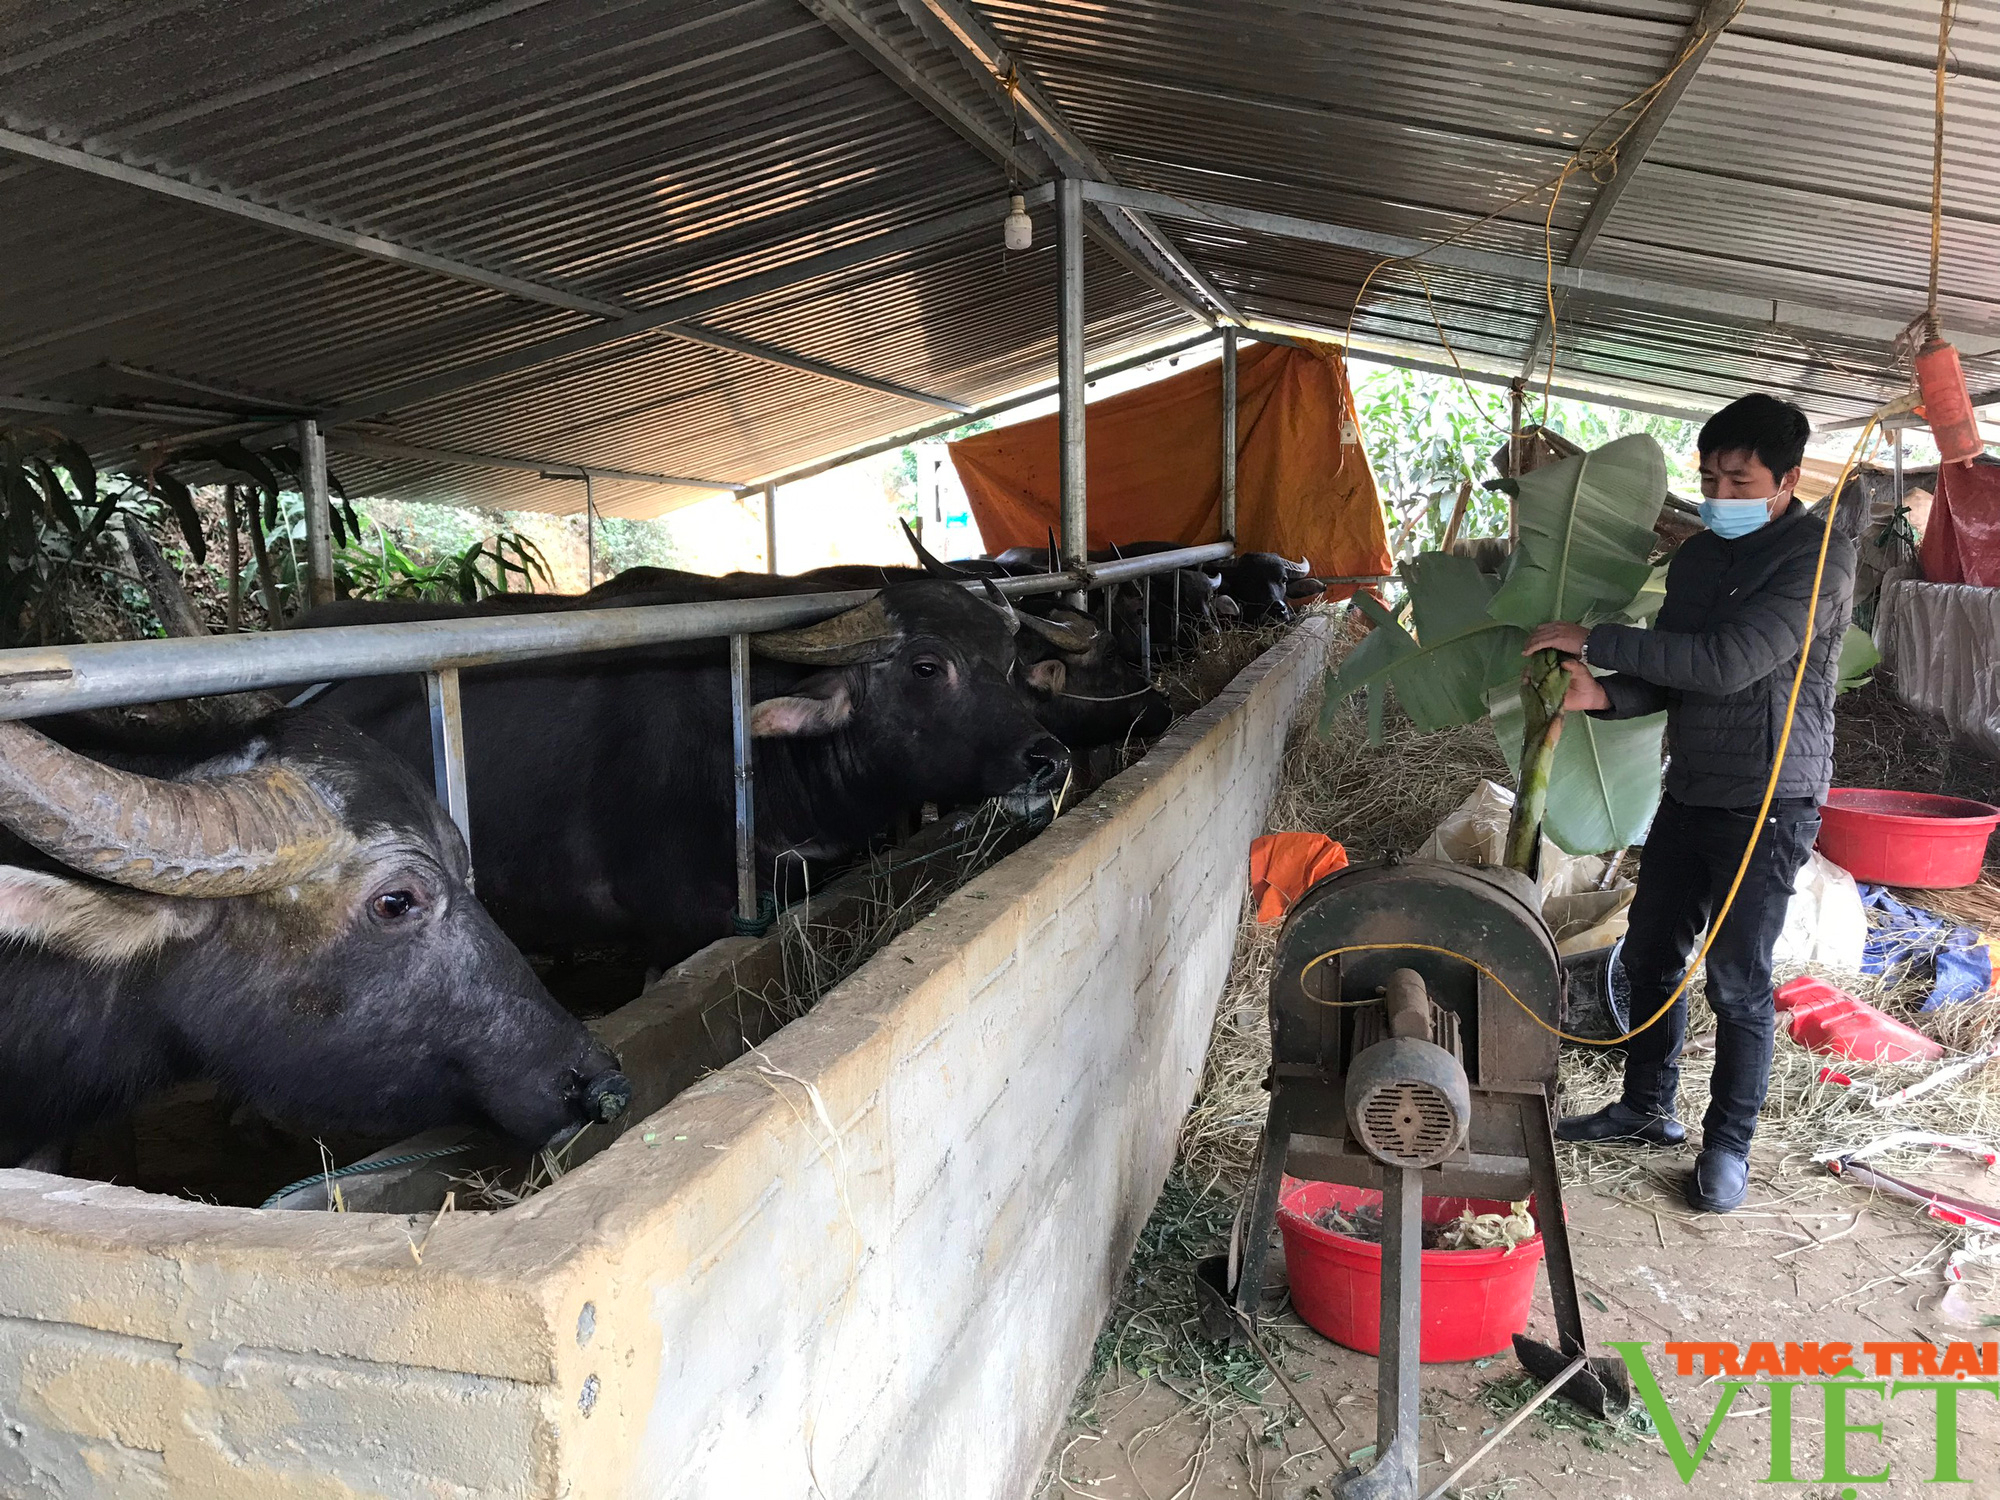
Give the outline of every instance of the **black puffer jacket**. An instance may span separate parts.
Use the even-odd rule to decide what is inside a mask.
[[[1627,718],[1667,710],[1670,761],[1664,790],[1682,804],[1753,809],[1763,797],[1799,657],[1823,524],[1795,501],[1778,519],[1735,541],[1700,532],[1682,545],[1669,567],[1665,600],[1652,629],[1600,624],[1588,635],[1587,656],[1591,665],[1616,674],[1600,679],[1613,705],[1598,717]],[[1828,548],[1812,647],[1776,797],[1823,799],[1831,783],[1835,692],[1840,644],[1851,614],[1856,552],[1852,541],[1835,534]]]

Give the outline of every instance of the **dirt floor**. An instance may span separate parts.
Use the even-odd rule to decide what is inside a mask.
[[[1954,1325],[1938,1312],[1943,1251],[1953,1241],[1900,1202],[1818,1193],[1771,1150],[1753,1161],[1753,1194],[1743,1210],[1728,1216],[1691,1214],[1678,1192],[1690,1153],[1646,1153],[1642,1169],[1612,1191],[1570,1183],[1566,1199],[1592,1346],[1614,1340],[1650,1343],[1660,1385],[1690,1449],[1698,1445],[1725,1382],[1677,1377],[1658,1347],[1666,1341],[1847,1341],[1870,1374],[1864,1342],[1979,1340],[1993,1331]],[[1317,1431],[1251,1355],[1212,1347],[1209,1361],[1236,1365],[1237,1387],[1213,1379],[1205,1392],[1173,1355],[1148,1366],[1144,1346],[1108,1365],[1061,1438],[1041,1493],[1125,1500],[1331,1496],[1330,1480],[1352,1459],[1365,1466],[1374,1437],[1374,1359],[1341,1348],[1302,1324],[1287,1306],[1266,1320],[1264,1342],[1306,1404]],[[1468,1500],[1546,1495],[1563,1500],[1639,1500],[1664,1488],[1694,1496],[1792,1496],[1831,1500],[1850,1486],[1822,1482],[1824,1395],[1815,1387],[1795,1393],[1791,1483],[1771,1483],[1771,1392],[1755,1384],[1739,1392],[1691,1483],[1683,1486],[1660,1440],[1636,1413],[1615,1426],[1593,1421],[1560,1401],[1542,1406],[1455,1489]],[[1867,1495],[2000,1494],[2000,1404],[1990,1392],[1962,1397],[1958,1468],[1969,1487],[1934,1486],[1935,1397],[1911,1392],[1888,1402],[1877,1387],[1846,1396],[1847,1422],[1884,1426],[1848,1440],[1848,1476],[1890,1471]],[[1534,1389],[1510,1354],[1474,1362],[1424,1367],[1421,1480],[1427,1494]],[[1530,1334],[1553,1341],[1545,1275],[1539,1282]],[[1973,1316],[2000,1314],[2000,1299],[1987,1287]],[[1994,1187],[1963,1180],[1959,1193],[2000,1198]],[[1191,1298],[1172,1312],[1194,1319]]]
[[[1593,1353],[1615,1340],[1647,1343],[1658,1385],[1688,1451],[1698,1448],[1729,1381],[1674,1373],[1664,1342],[1849,1343],[1863,1379],[1833,1399],[1849,1433],[1830,1458],[1824,1382],[1791,1391],[1790,1467],[1773,1479],[1773,1389],[1761,1383],[1738,1387],[1689,1483],[1639,1405],[1619,1423],[1594,1422],[1560,1400],[1539,1408],[1450,1492],[1470,1500],[1510,1497],[1793,1496],[1811,1500],[1956,1494],[2000,1497],[2000,1384],[1958,1393],[1957,1485],[1938,1483],[1938,1397],[1924,1389],[1887,1397],[1866,1342],[2000,1342],[2000,1273],[1974,1262],[1947,1303],[1947,1258],[1986,1243],[1925,1217],[1917,1205],[1860,1191],[1830,1176],[1812,1157],[1899,1129],[1927,1129],[2000,1140],[2000,1062],[1908,1104],[1877,1111],[1867,1095],[1923,1076],[1923,1066],[1843,1064],[1853,1087],[1820,1080],[1821,1059],[1782,1035],[1746,1207],[1726,1217],[1691,1213],[1680,1189],[1694,1152],[1561,1148],[1567,1206]],[[1264,1107],[1260,1078],[1269,1056],[1263,1009],[1273,936],[1246,921],[1197,1102],[1184,1127],[1180,1159],[1145,1230],[1037,1495],[1121,1500],[1330,1497],[1339,1471],[1373,1457],[1375,1360],[1338,1347],[1300,1322],[1286,1296],[1282,1256],[1274,1256],[1263,1341],[1304,1404],[1303,1413],[1255,1353],[1202,1338],[1191,1280],[1195,1261],[1224,1249]],[[1323,828],[1366,859],[1385,849],[1411,850],[1482,774],[1505,780],[1484,727],[1420,737],[1391,715],[1387,743],[1370,749],[1352,724],[1326,742],[1298,733],[1271,828]],[[1842,783],[1954,790],[2000,787],[2000,768],[1950,749],[1878,685],[1850,698]],[[1511,1355],[1424,1368],[1421,1493],[1427,1495],[1534,1391]],[[1921,1148],[1881,1157],[1881,1168],[1977,1200],[2000,1204],[2000,1172]],[[1618,1058],[1566,1048],[1560,1089],[1564,1113],[1594,1108],[1616,1094]],[[2000,1024],[2000,1000],[1920,1019],[1962,1052],[1983,1045]],[[1697,996],[1681,1100],[1682,1119],[1700,1121],[1712,1048],[1706,1009]],[[1529,1333],[1554,1340],[1545,1276],[1539,1276]],[[1914,1020],[1912,992],[1874,987],[1864,996]]]

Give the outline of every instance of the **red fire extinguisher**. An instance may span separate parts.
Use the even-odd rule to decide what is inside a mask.
[[[1935,335],[1923,344],[1913,364],[1922,401],[1921,411],[1945,462],[1964,462],[1982,454],[1984,447],[1956,348]]]

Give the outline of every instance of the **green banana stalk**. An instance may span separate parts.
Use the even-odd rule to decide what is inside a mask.
[[[1563,703],[1570,680],[1557,652],[1543,649],[1530,657],[1522,676],[1520,691],[1526,722],[1520,762],[1519,787],[1506,839],[1504,862],[1509,867],[1534,876],[1555,751],[1563,726]]]

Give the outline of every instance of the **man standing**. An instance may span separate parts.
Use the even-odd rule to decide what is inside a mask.
[[[1734,877],[1753,833],[1756,850],[1707,958],[1707,1000],[1717,1020],[1716,1055],[1701,1150],[1685,1191],[1695,1210],[1728,1213],[1746,1198],[1748,1150],[1768,1085],[1775,1031],[1772,958],[1796,876],[1811,849],[1831,779],[1835,692],[1840,644],[1849,619],[1856,557],[1854,543],[1836,533],[1829,544],[1810,643],[1806,617],[1825,526],[1793,498],[1810,427],[1801,409],[1766,394],[1735,401],[1711,417],[1698,436],[1705,530],[1684,543],[1672,561],[1655,627],[1548,623],[1533,631],[1526,649],[1562,651],[1571,680],[1564,707],[1614,719],[1667,711],[1669,758],[1662,801],[1644,847],[1622,960],[1630,985],[1634,1024],[1651,1016],[1672,993]],[[1627,1044],[1623,1097],[1603,1110],[1559,1122],[1563,1140],[1673,1146],[1686,1139],[1675,1109],[1688,1006],[1685,997]],[[1801,651],[1810,653],[1775,794],[1760,830],[1757,824]]]

